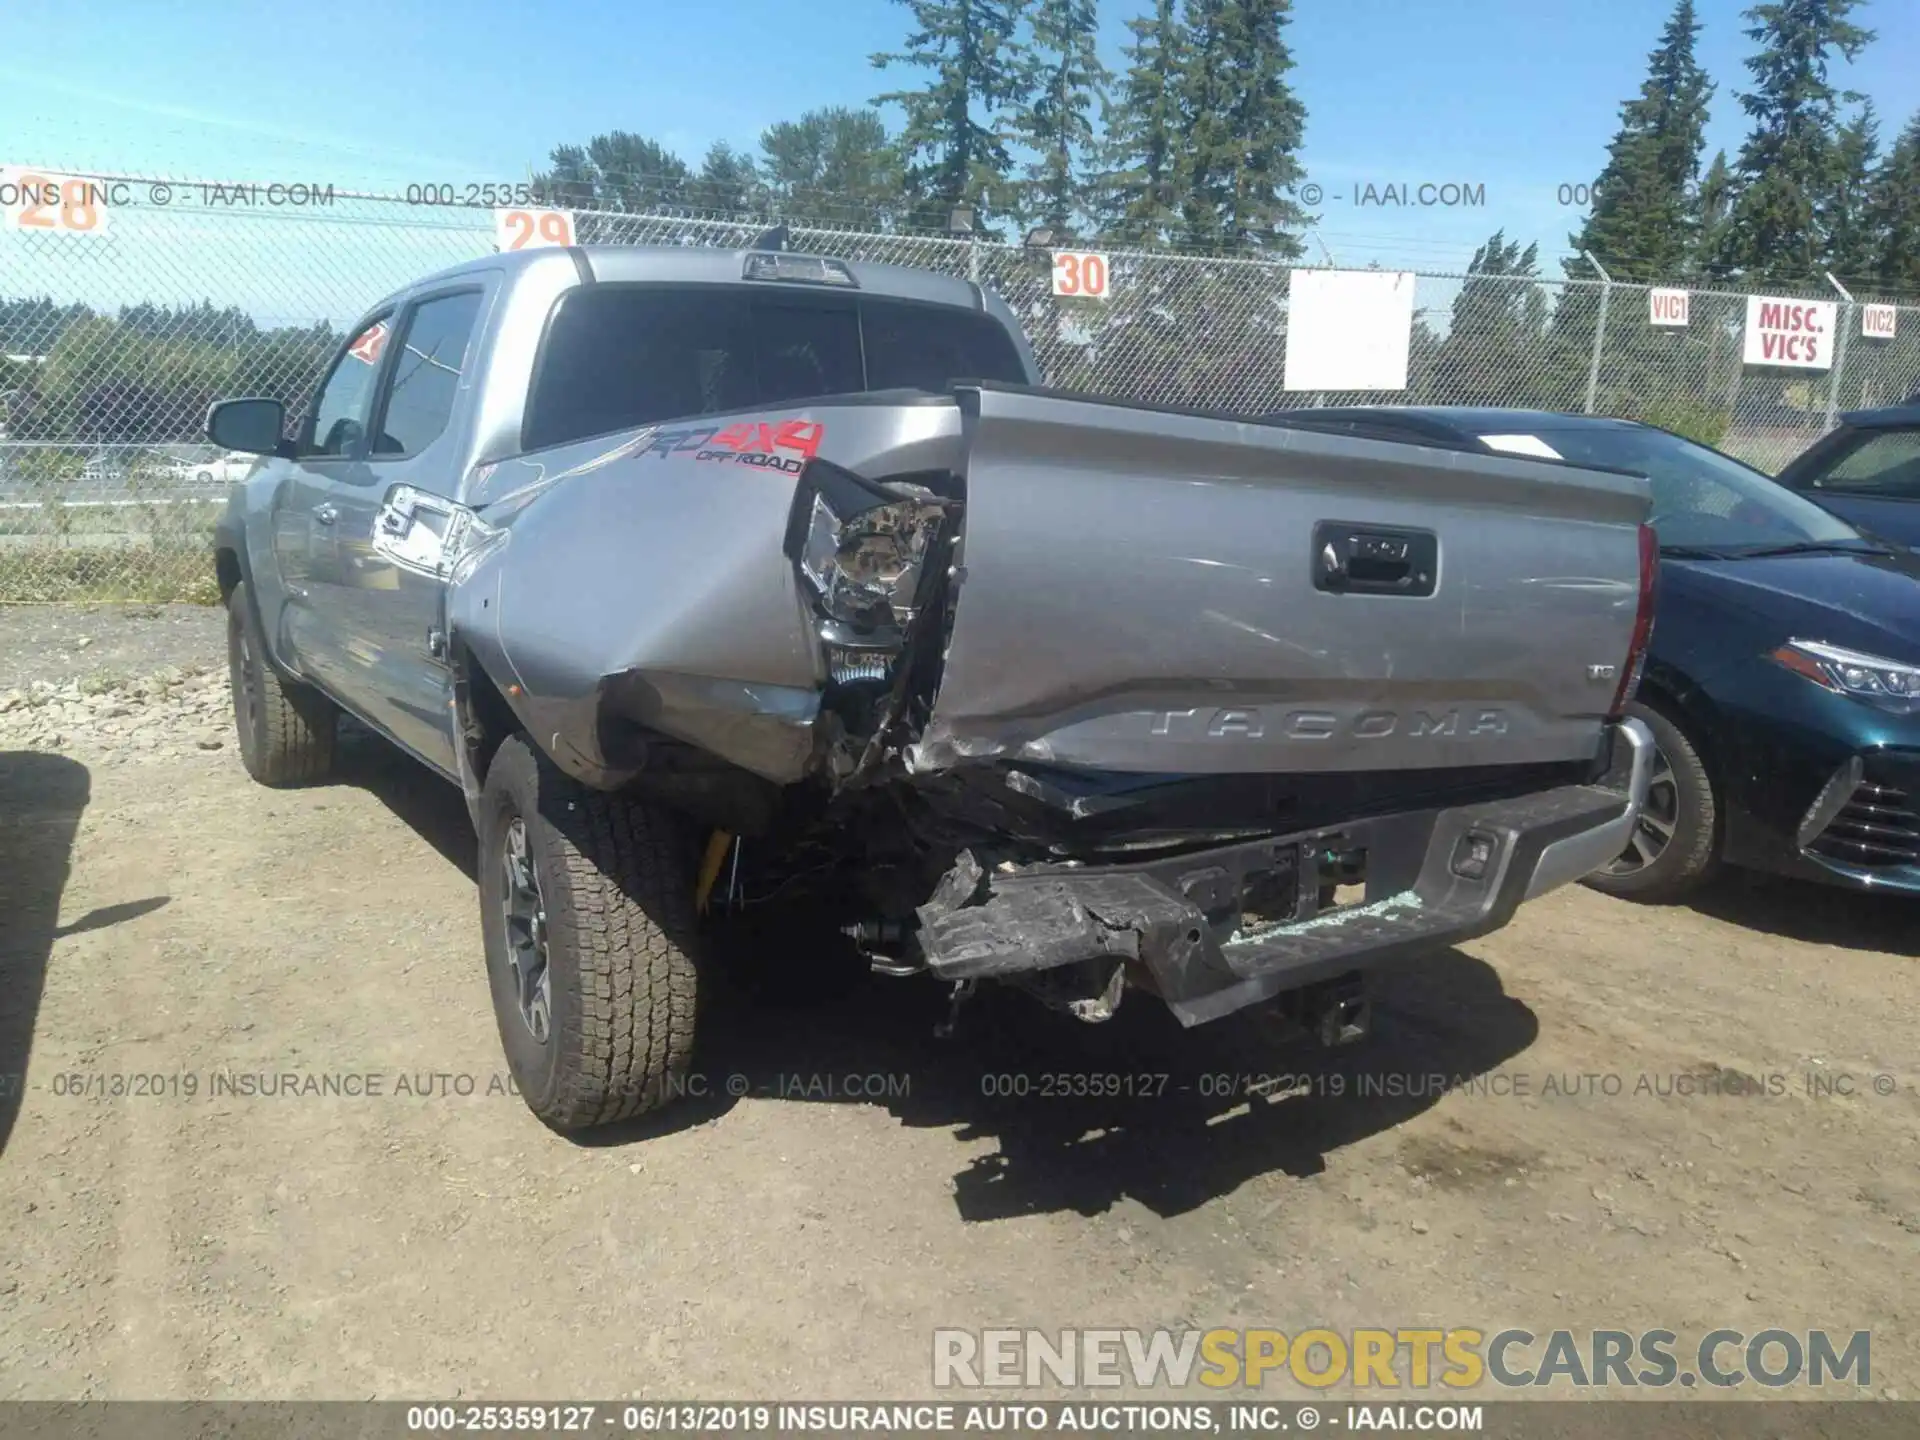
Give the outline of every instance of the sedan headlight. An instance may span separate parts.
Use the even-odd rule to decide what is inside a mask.
[[[1822,642],[1795,638],[1778,648],[1770,656],[1775,662],[1825,688],[1857,698],[1894,713],[1909,713],[1920,707],[1920,666],[1860,652]]]

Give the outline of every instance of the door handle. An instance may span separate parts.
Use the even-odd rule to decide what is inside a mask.
[[[338,509],[329,502],[323,502],[314,507],[312,514],[315,521],[323,525],[333,525],[338,517]]]
[[[1314,589],[1336,594],[1425,597],[1434,594],[1439,554],[1437,537],[1429,531],[1322,522],[1315,527],[1313,541],[1316,548],[1312,568]]]

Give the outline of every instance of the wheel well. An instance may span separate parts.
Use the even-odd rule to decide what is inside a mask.
[[[217,550],[215,555],[216,575],[221,600],[224,604],[244,578],[243,572],[237,555],[233,549],[224,547]]]
[[[1717,798],[1725,794],[1722,772],[1722,759],[1718,751],[1718,739],[1712,726],[1692,711],[1673,690],[1654,680],[1644,677],[1634,697],[1640,703],[1656,711],[1683,733],[1701,760]]]
[[[488,769],[501,743],[519,728],[516,716],[491,678],[469,651],[462,650],[455,659],[455,693],[460,721],[460,737],[476,782],[483,783]]]

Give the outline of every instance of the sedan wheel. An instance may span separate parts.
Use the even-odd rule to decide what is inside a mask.
[[[1679,818],[1679,794],[1672,765],[1665,752],[1656,746],[1645,806],[1623,853],[1605,867],[1603,873],[1610,876],[1624,876],[1638,873],[1657,861],[1673,840]]]
[[[1655,751],[1645,804],[1621,854],[1585,880],[1590,887],[1618,896],[1648,901],[1667,901],[1680,898],[1706,879],[1717,863],[1719,808],[1711,777],[1698,749],[1678,725],[1661,712],[1634,701],[1627,713],[1645,723],[1654,737]]]

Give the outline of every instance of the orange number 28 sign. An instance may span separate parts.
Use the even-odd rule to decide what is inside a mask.
[[[42,232],[80,234],[96,234],[105,231],[108,214],[100,181],[39,171],[23,167],[0,167],[0,209],[4,210],[6,227],[30,233]]]
[[[1109,271],[1107,257],[1101,254],[1088,252],[1056,251],[1053,256],[1052,287],[1054,295],[1106,300],[1109,293]]]
[[[573,217],[569,211],[536,209],[497,209],[495,213],[496,247],[502,252],[549,246],[570,246],[576,243]]]

